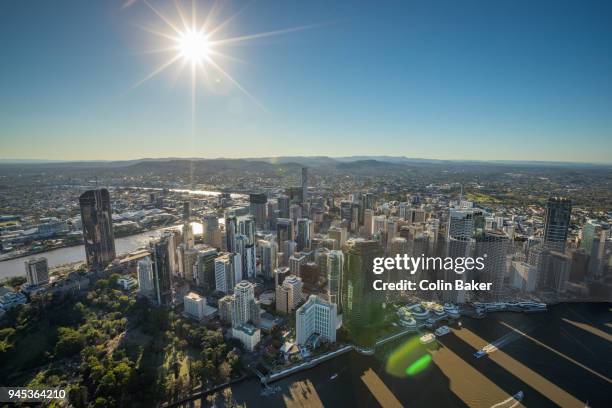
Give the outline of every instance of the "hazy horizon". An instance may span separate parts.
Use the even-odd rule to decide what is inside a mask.
[[[571,161],[555,160],[532,160],[510,159],[451,159],[427,157],[417,157],[401,155],[373,154],[357,154],[353,155],[336,156],[322,155],[285,155],[263,156],[236,156],[232,157],[216,156],[215,157],[193,156],[173,157],[169,156],[147,157],[134,157],[122,159],[115,159],[111,158],[105,159],[57,159],[35,158],[0,158],[0,164],[27,164],[87,162],[118,162],[141,161],[188,160],[262,160],[287,159],[299,159],[301,158],[309,160],[320,158],[336,160],[355,161],[362,159],[381,160],[386,159],[412,161],[468,162],[497,163],[510,163],[558,164],[579,165],[612,166],[612,161],[608,162]]]

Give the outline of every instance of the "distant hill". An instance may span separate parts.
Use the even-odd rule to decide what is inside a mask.
[[[524,168],[528,167],[612,169],[612,164],[602,164],[536,161],[511,161],[507,160],[487,161],[466,161],[411,158],[400,156],[356,156],[338,157],[316,156],[281,156],[279,157],[247,158],[227,158],[206,159],[202,158],[146,158],[131,160],[105,161],[63,161],[41,160],[18,160],[6,159],[0,160],[0,169],[17,168],[25,168],[37,171],[60,169],[113,169],[130,167],[135,171],[150,171],[163,169],[169,171],[180,171],[193,167],[203,171],[256,171],[261,172],[276,171],[280,169],[297,169],[304,166],[312,168],[364,171],[368,169],[400,169],[404,167],[429,167],[433,166],[454,168],[471,167],[487,167],[494,166],[498,168]]]

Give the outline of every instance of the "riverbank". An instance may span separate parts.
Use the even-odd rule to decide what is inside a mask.
[[[137,234],[124,237],[116,238],[115,242],[116,254],[122,255],[147,246],[151,240],[158,238],[164,230],[175,228],[181,228],[181,224],[170,225],[150,230]],[[85,261],[85,251],[84,246],[81,242],[79,245],[69,246],[42,252],[29,256],[44,256],[47,260],[49,268],[53,268],[62,265]],[[28,256],[8,260],[0,261],[0,278],[19,276],[25,276],[25,268],[24,263]],[[197,223],[192,223],[195,234],[201,233],[201,224]]]
[[[26,258],[42,254],[50,251],[77,246],[82,246],[83,244],[82,240],[76,241],[64,241],[60,244],[55,245],[51,244],[39,249],[30,250],[26,252],[10,253],[0,255],[0,263],[6,261],[23,258]],[[141,234],[145,234],[156,230],[180,227],[182,223],[172,223],[174,224],[163,225],[155,225],[148,228],[139,228],[128,233],[119,233],[115,232],[115,239],[123,238],[127,238]],[[59,237],[53,240],[62,240],[64,237]]]

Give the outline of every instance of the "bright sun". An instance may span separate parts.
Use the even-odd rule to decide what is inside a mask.
[[[209,58],[210,48],[210,43],[208,40],[206,35],[198,30],[190,29],[181,34],[178,40],[177,47],[181,56],[186,60],[192,63],[201,64]]]
[[[224,49],[232,45],[257,39],[305,29],[311,26],[297,27],[248,35],[222,38],[223,29],[229,23],[240,13],[242,9],[220,23],[215,24],[214,18],[219,12],[215,5],[210,9],[203,22],[198,20],[196,13],[196,0],[192,0],[191,13],[185,11],[181,5],[181,0],[174,1],[178,19],[172,19],[152,5],[148,0],[141,1],[152,10],[165,24],[162,30],[146,27],[141,27],[146,31],[150,32],[170,42],[160,48],[147,51],[147,53],[171,53],[168,59],[132,87],[137,87],[172,66],[176,66],[178,70],[177,74],[181,73],[185,67],[189,67],[191,77],[192,111],[194,111],[197,79],[204,78],[208,81],[219,82],[223,79],[232,84],[264,110],[263,106],[235,79],[222,67],[221,61],[244,62],[239,59],[223,53]]]

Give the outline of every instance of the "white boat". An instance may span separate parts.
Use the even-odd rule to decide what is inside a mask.
[[[450,333],[450,328],[447,326],[441,326],[434,331],[435,335],[439,337],[447,334]]]
[[[333,380],[337,378],[339,376],[337,375],[339,374],[335,373],[331,376],[330,375],[330,380]]]
[[[431,333],[427,333],[419,338],[419,342],[422,344],[428,344],[434,341],[435,341],[435,335]]]
[[[490,344],[486,346],[474,353],[474,355],[476,358],[480,358],[485,356],[497,350],[498,350],[497,347],[491,344]]]

